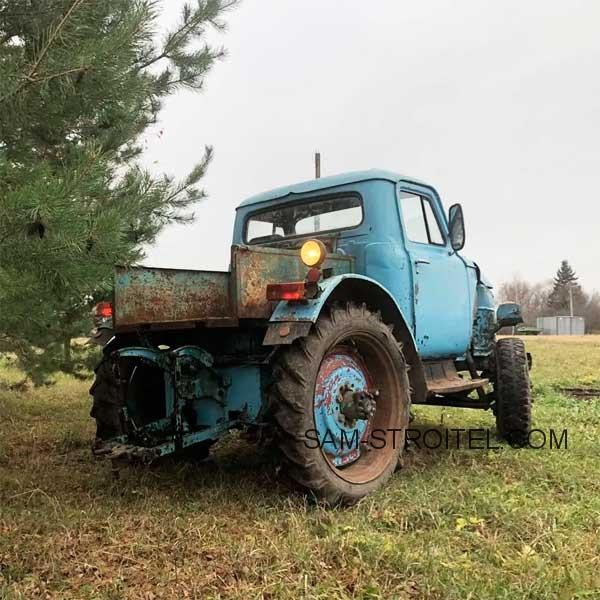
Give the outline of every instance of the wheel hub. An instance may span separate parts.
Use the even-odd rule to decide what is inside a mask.
[[[374,388],[371,377],[361,357],[352,348],[336,347],[322,361],[317,377],[314,398],[314,419],[322,449],[334,466],[338,467],[350,464],[359,459],[370,431],[369,424],[376,411],[376,400],[379,394]]]
[[[379,395],[378,389],[374,391],[360,390],[354,390],[352,385],[347,383],[341,386],[338,397],[339,413],[339,419],[342,424],[353,428],[358,420],[368,420],[375,414],[376,406],[376,400]]]

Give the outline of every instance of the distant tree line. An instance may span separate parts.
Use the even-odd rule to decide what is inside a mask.
[[[600,293],[596,291],[590,292],[585,291],[579,283],[577,275],[567,260],[563,260],[553,280],[540,283],[532,283],[521,278],[516,277],[500,286],[498,297],[499,302],[512,301],[521,304],[525,325],[535,326],[537,317],[566,315],[570,314],[572,298],[574,316],[579,316],[585,319],[586,333],[600,332]]]

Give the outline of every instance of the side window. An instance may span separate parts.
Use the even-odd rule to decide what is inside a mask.
[[[400,192],[400,203],[402,216],[406,233],[409,240],[414,242],[427,244],[444,245],[444,239],[430,202],[428,199],[419,195],[407,192]]]
[[[422,198],[423,207],[425,215],[426,224],[428,229],[429,237],[429,243],[439,245],[444,245],[444,240],[432,207],[430,202],[428,199]]]
[[[403,220],[406,233],[409,240],[420,243],[429,243],[422,205],[422,200],[420,196],[411,194],[405,192],[401,192],[400,197],[400,201]]]

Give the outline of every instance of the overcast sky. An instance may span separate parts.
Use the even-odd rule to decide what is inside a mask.
[[[215,146],[215,158],[203,183],[210,197],[197,207],[194,225],[168,227],[148,254],[145,265],[203,269],[227,269],[235,206],[248,196],[271,188],[312,178],[314,150],[322,152],[323,175],[374,167],[389,169],[427,181],[438,190],[446,207],[458,201],[463,204],[467,225],[466,255],[475,260],[496,285],[516,274],[535,281],[551,278],[562,259],[570,260],[584,287],[600,289],[600,0],[418,0],[246,0],[228,16],[229,30],[215,39],[229,50],[227,59],[214,66],[202,94],[180,93],[166,104],[159,128],[146,136],[148,163],[157,170],[183,176],[200,159],[205,143]],[[170,1],[166,21],[176,16],[178,2]]]

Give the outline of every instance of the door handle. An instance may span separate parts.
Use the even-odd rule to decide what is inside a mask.
[[[415,261],[415,265],[422,264],[431,264],[429,260],[421,259]]]

